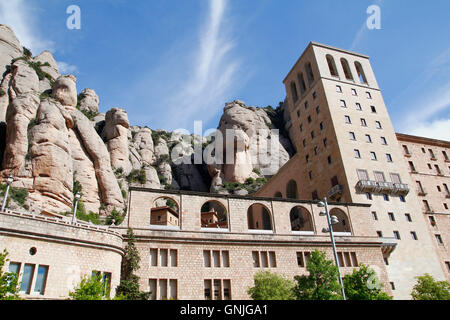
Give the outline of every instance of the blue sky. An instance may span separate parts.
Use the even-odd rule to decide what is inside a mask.
[[[95,89],[100,97],[100,111],[105,112],[114,106],[126,108],[132,124],[170,130],[181,128],[192,130],[194,121],[202,120],[204,130],[217,127],[225,102],[240,99],[253,106],[276,106],[285,96],[282,80],[311,40],[369,55],[396,130],[400,132],[450,140],[450,0],[418,1],[396,0],[320,0],[316,1],[260,0],[132,0],[39,0],[0,0],[0,23],[11,25],[24,46],[30,47],[35,55],[45,49],[50,49],[61,66],[62,72],[73,73],[78,77],[78,90],[88,87]],[[373,3],[381,7],[381,30],[369,30],[364,26],[368,15],[365,10]],[[81,30],[66,29],[66,8],[73,3],[81,8]]]

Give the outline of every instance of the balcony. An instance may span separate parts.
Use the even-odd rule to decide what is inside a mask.
[[[328,193],[328,197],[332,199],[336,199],[338,196],[342,195],[343,191],[343,189],[342,185],[339,185],[339,184],[330,189]]]
[[[413,156],[412,155],[409,151],[405,151],[404,154],[404,156],[409,158]]]
[[[450,193],[447,193],[446,196],[447,199],[450,199]]]
[[[378,189],[378,185],[376,181],[366,180],[361,180],[357,183],[356,188],[357,190],[361,192],[376,192]]]
[[[408,194],[410,190],[408,185],[407,184],[395,183],[394,186],[394,193],[397,194],[402,195],[406,195]]]
[[[378,182],[378,189],[382,192],[394,193],[395,189],[394,184],[390,182]]]

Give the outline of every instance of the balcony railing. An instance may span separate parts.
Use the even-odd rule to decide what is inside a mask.
[[[333,188],[329,190],[328,194],[329,198],[334,199],[338,196],[343,194],[343,186],[338,184],[339,185],[334,186]]]
[[[407,184],[395,183],[394,186],[394,192],[397,194],[403,195],[407,195],[408,194],[410,190],[408,185]]]
[[[376,181],[366,180],[360,180],[357,184],[356,186],[357,190],[361,191],[362,192],[376,192],[378,189],[378,185]]]
[[[361,192],[381,193],[385,193],[397,195],[405,195],[409,194],[410,190],[409,186],[407,184],[387,182],[379,182],[368,180],[361,180],[356,184],[356,189]]]

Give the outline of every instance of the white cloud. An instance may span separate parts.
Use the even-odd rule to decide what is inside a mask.
[[[53,43],[41,37],[37,32],[35,17],[36,17],[36,13],[30,3],[25,0],[0,0],[0,22],[3,24],[9,25],[14,31],[21,44],[29,49],[36,55],[45,50],[53,50]]]
[[[78,69],[77,66],[68,64],[68,63],[61,61],[57,61],[58,69],[59,69],[59,73],[64,74],[71,74],[78,73]]]
[[[412,128],[408,134],[430,138],[438,139],[441,140],[450,141],[450,119],[439,119],[434,121],[428,122],[424,122],[417,125],[416,127]]]
[[[170,116],[166,123],[168,127],[192,126],[194,120],[203,120],[207,121],[206,116],[211,118],[215,116],[213,110],[219,106],[222,107],[233,89],[237,84],[236,74],[240,64],[237,58],[233,57],[231,53],[236,43],[231,40],[227,34],[231,31],[229,23],[225,23],[225,14],[227,10],[228,0],[211,0],[207,19],[202,24],[199,36],[199,45],[193,49],[193,63],[189,66],[184,66],[189,70],[188,75],[178,86],[177,93],[169,98],[165,103],[170,109],[169,114],[177,113],[180,117],[174,117]]]

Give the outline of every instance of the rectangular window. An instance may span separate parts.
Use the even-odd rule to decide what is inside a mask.
[[[396,184],[401,184],[401,179],[399,174],[392,173],[390,174],[391,178],[391,181]]]
[[[212,300],[211,292],[212,282],[211,280],[204,280],[204,292],[205,300]]]
[[[342,93],[342,87],[338,85],[336,86],[336,90],[338,93]]]
[[[271,251],[270,253],[269,251],[269,267],[272,268],[276,268],[277,266],[276,260],[276,256],[275,252]]]
[[[405,214],[406,219],[408,222],[412,222],[412,218],[410,214],[406,213],[408,214]]]
[[[213,251],[213,265],[215,268],[219,268],[220,266],[220,251]]]
[[[392,163],[393,161],[391,154],[386,154],[387,160],[387,162]]]
[[[416,232],[411,232],[412,239],[414,240],[418,240],[418,238]]]
[[[417,172],[414,165],[412,161],[407,162],[409,163],[410,168],[411,172]]]
[[[260,251],[261,260],[261,264],[262,268],[268,268],[269,266],[268,256],[267,252],[263,251],[261,253]]]
[[[323,131],[324,127],[324,125],[322,121],[319,126],[321,131]]]
[[[374,152],[370,152],[371,158],[371,160],[376,161],[377,159],[376,153]]]
[[[445,161],[449,161],[450,160],[446,152],[447,151],[442,151],[442,153],[444,157]]]
[[[228,268],[230,267],[229,252],[230,251],[222,251],[222,263],[224,268]]]
[[[347,124],[351,124],[351,120],[349,116],[345,116],[345,123]]]
[[[223,280],[223,296],[224,300],[231,300],[231,281],[229,280]]]
[[[317,106],[316,109],[316,114],[320,114],[320,106]]]
[[[394,292],[396,290],[395,283],[394,282],[390,282],[391,288]]]
[[[213,281],[214,289],[214,300],[220,300],[222,299],[221,292],[222,294],[222,290],[221,281],[220,280],[215,280]]]
[[[381,141],[382,145],[387,145],[387,141],[385,137],[381,137]]]
[[[9,272],[12,273],[19,275],[20,271],[20,267],[21,265],[20,263],[10,262],[9,267]]]
[[[366,95],[367,99],[372,99],[371,93],[370,92],[366,92]]]
[[[393,213],[388,213],[388,214],[390,221],[395,221],[395,217]]]
[[[351,256],[352,264],[353,267],[358,267],[359,263],[358,262],[357,257],[355,252],[351,252]]]
[[[348,252],[344,252],[345,264],[346,267],[351,267],[352,265],[351,259],[350,257],[350,253]]]
[[[439,245],[443,245],[443,241],[441,235],[437,234],[435,235],[436,241],[437,241]]]
[[[34,264],[25,264],[23,273],[22,280],[20,287],[20,292],[23,292],[27,294],[30,294],[32,281],[33,281],[35,266]]]
[[[149,286],[150,296],[150,300],[156,300],[157,298],[157,279],[149,279]]]
[[[166,300],[167,298],[167,292],[168,294],[167,286],[168,282],[167,279],[159,279],[159,283],[158,290],[159,295],[158,299],[161,300]]]
[[[377,113],[375,106],[371,106],[371,109],[372,113]]]
[[[378,129],[382,129],[382,127],[381,122],[377,121],[376,122],[376,128]]]
[[[204,266],[205,267],[210,268],[211,266],[211,251],[207,250],[205,250],[204,252],[203,250]]]
[[[304,268],[305,266],[305,264],[303,256],[303,252],[297,252],[297,262],[299,267]]]
[[[354,149],[355,158],[360,159],[361,158],[360,151],[358,149]]]
[[[163,267],[167,267],[168,265],[168,250],[166,249],[161,249],[159,250],[160,256],[159,255],[160,261],[160,266]]]
[[[356,141],[356,137],[354,132],[349,132],[350,141],[351,140]]]
[[[104,272],[102,278],[102,288],[103,294],[109,297],[110,296],[111,286],[112,273],[106,272]]]
[[[383,235],[382,231],[377,231],[377,234],[380,239],[381,237],[382,239]]]
[[[258,268],[260,267],[259,254],[259,252],[255,251],[252,252],[253,263],[253,267]]]
[[[368,172],[365,170],[357,170],[357,174],[360,181],[368,181],[369,179]]]
[[[150,249],[150,266],[154,267],[158,266],[157,265],[158,249]]]
[[[177,257],[177,250],[170,250],[170,266],[173,267],[177,267],[177,262],[178,264]]]
[[[351,89],[352,94],[353,96],[357,96],[357,92],[356,89]]]
[[[367,127],[367,124],[365,119],[363,118],[361,118],[361,124],[363,127]]]
[[[377,213],[376,212],[372,212],[372,214],[373,220],[377,221],[378,220]]]
[[[375,179],[378,182],[386,182],[385,178],[384,173],[379,171],[375,171],[374,173]]]
[[[367,134],[366,136],[365,134],[366,138],[366,142],[368,143],[372,143],[372,141],[371,136]]]
[[[356,110],[361,111],[362,111],[362,107],[360,103],[356,103]]]
[[[401,240],[400,233],[398,231],[394,231],[393,233],[395,238],[398,240]]]
[[[346,105],[346,104],[345,100],[340,100],[340,106],[344,108],[348,107]]]
[[[44,295],[47,280],[48,270],[49,266],[44,266],[40,265],[38,268],[38,269],[34,291],[35,292],[39,293],[40,295]]]
[[[178,284],[176,279],[170,279],[169,282],[169,298],[173,300],[177,300],[178,296],[177,295]]]

